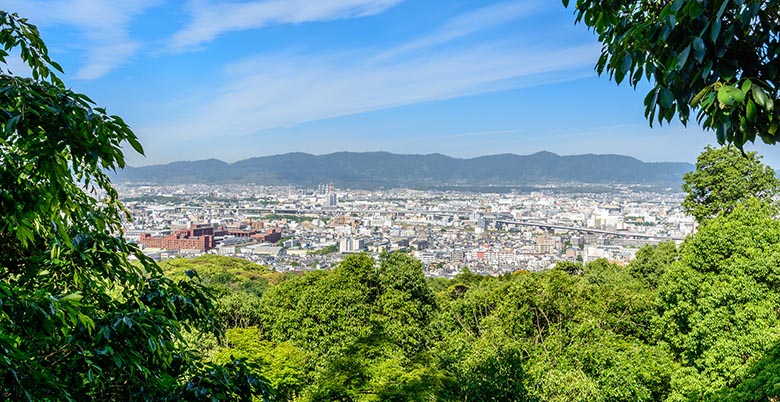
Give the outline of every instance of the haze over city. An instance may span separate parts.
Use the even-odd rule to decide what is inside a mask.
[[[584,26],[574,26],[572,12],[556,1],[474,1],[350,0],[223,2],[122,1],[26,1],[9,5],[39,27],[55,59],[64,66],[67,82],[130,123],[146,149],[146,157],[128,152],[128,164],[138,166],[174,161],[217,158],[230,162],[250,157],[297,151],[319,154],[338,151],[387,151],[399,153],[441,153],[459,158],[507,152],[525,154],[546,150],[561,154],[610,153],[630,155],[646,161],[693,161],[705,144],[714,143],[714,134],[678,124],[650,129],[643,116],[642,100],[648,86],[641,84],[637,91],[625,85],[619,87],[593,72],[600,46]],[[780,168],[780,155],[771,147],[749,145],[764,155],[764,162]]]

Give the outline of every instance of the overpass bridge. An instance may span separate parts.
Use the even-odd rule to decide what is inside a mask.
[[[299,215],[313,214],[318,215],[363,214],[393,214],[400,215],[411,214],[434,215],[469,216],[474,210],[433,210],[411,209],[363,209],[323,208],[285,208],[276,206],[270,207],[232,207],[188,206],[176,206],[177,209],[186,210],[229,211],[248,213],[269,213]],[[660,236],[643,233],[637,233],[622,231],[615,231],[593,228],[572,226],[560,223],[550,222],[537,222],[522,220],[513,220],[491,214],[483,214],[486,220],[495,222],[496,225],[513,225],[535,227],[543,229],[556,229],[586,233],[610,235],[617,237],[680,241],[685,239],[683,237],[665,236]]]
[[[545,222],[536,222],[496,219],[496,224],[502,224],[526,226],[551,229],[557,229],[587,233],[611,235],[617,237],[638,238],[664,240],[682,240],[685,239],[681,237],[665,236],[660,236],[642,233],[636,233],[621,231],[613,231],[593,228],[569,226],[564,224]]]
[[[295,208],[273,207],[230,207],[190,206],[182,205],[173,207],[180,210],[190,210],[223,211],[269,213],[298,215],[313,214],[335,215],[348,214],[370,214],[374,213],[383,214],[402,214],[441,215],[464,216],[469,216],[474,210],[434,210],[412,209],[355,209],[333,208]]]

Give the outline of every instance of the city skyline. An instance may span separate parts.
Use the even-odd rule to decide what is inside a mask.
[[[439,153],[460,158],[503,153],[528,154],[544,150],[563,155],[591,153],[629,155],[644,161],[693,161],[705,145],[715,143],[715,135],[692,125],[687,130],[678,123],[651,129],[644,118],[642,100],[648,84],[642,83],[636,91],[625,85],[619,87],[592,71],[601,48],[591,32],[574,23],[573,12],[554,0],[469,2],[465,1],[351,0],[222,2],[194,1],[186,3],[152,0],[122,2],[72,0],[20,2],[9,7],[39,26],[53,58],[63,65],[67,84],[90,95],[100,105],[125,118],[137,133],[146,150],[146,159],[128,149],[127,161],[133,166],[213,158],[231,162],[246,158],[300,151],[319,155],[339,151],[384,151],[406,154]],[[780,169],[780,152],[768,145],[749,146],[763,155],[765,163]],[[22,75],[25,69],[17,63],[11,68]]]

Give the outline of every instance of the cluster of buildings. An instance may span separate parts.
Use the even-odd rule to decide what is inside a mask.
[[[250,185],[119,186],[119,191],[134,217],[125,227],[125,235],[142,246],[147,254],[159,258],[216,253],[249,259],[281,271],[330,268],[349,253],[365,252],[376,256],[385,251],[403,251],[411,253],[423,263],[427,274],[433,276],[452,276],[465,267],[483,274],[499,274],[521,270],[543,270],[562,260],[589,262],[602,257],[622,264],[630,261],[641,246],[666,241],[680,241],[695,230],[694,220],[684,214],[680,206],[682,194],[623,187],[615,187],[597,192],[585,187],[575,194],[561,192],[551,186],[531,192],[483,193],[452,191],[397,189],[372,191],[364,190],[336,190],[332,183],[314,188],[273,187]]]

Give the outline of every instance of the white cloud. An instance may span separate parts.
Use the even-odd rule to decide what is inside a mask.
[[[419,37],[390,48],[384,46],[337,53],[286,53],[264,54],[244,59],[226,66],[222,85],[209,84],[216,88],[206,96],[172,99],[165,103],[166,113],[159,121],[136,126],[136,130],[150,149],[186,148],[185,144],[212,143],[208,150],[200,150],[199,156],[218,156],[230,159],[249,156],[254,151],[235,145],[251,138],[261,141],[262,131],[299,126],[303,123],[420,103],[517,88],[576,80],[593,74],[592,67],[599,55],[598,43],[580,39],[561,43],[559,35],[552,39],[555,43],[539,38],[544,32],[529,31],[527,40],[517,33],[512,40],[496,40],[492,29],[511,21],[523,22],[522,17],[535,18],[530,7],[519,3],[502,3],[453,18]],[[162,152],[141,163],[161,162],[167,159]],[[496,133],[481,133],[464,136],[470,138]],[[308,144],[296,144],[297,149]]]
[[[535,0],[527,0],[520,2],[507,2],[494,4],[472,12],[458,16],[448,21],[432,33],[392,49],[379,55],[377,59],[383,59],[414,51],[421,50],[452,41],[482,31],[499,26],[528,15],[539,8],[539,2]]]
[[[3,69],[6,69],[12,73],[17,76],[30,77],[32,73],[28,65],[24,62],[20,56],[18,51],[14,51],[8,55],[5,59],[5,66],[2,66]]]
[[[64,25],[78,29],[85,42],[73,47],[85,47],[84,64],[74,76],[79,79],[91,80],[99,78],[125,63],[136,54],[141,44],[129,37],[128,29],[133,19],[149,8],[156,5],[157,0],[124,0],[120,2],[108,0],[35,0],[14,3],[11,7],[13,12],[18,12],[35,25]]]
[[[278,24],[292,24],[316,21],[324,21],[348,18],[354,18],[378,14],[398,4],[404,0],[271,0],[244,2],[228,1],[214,2],[206,0],[194,0],[190,4],[193,21],[172,36],[170,46],[173,51],[181,51],[196,48],[215,39],[226,32],[260,28],[266,26]]]
[[[429,101],[433,101],[500,90],[580,78],[585,74],[592,74],[591,67],[598,54],[598,47],[591,44],[551,50],[505,43],[454,50],[408,59],[393,59],[380,62],[365,62],[371,55],[349,53],[324,56],[275,55],[255,58],[229,67],[231,82],[210,100],[204,100],[186,115],[167,125],[139,129],[140,132],[164,133],[171,141],[244,135],[270,128],[292,126],[305,122]]]

